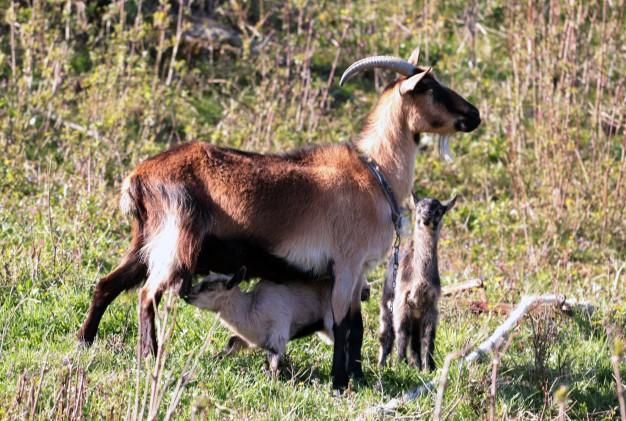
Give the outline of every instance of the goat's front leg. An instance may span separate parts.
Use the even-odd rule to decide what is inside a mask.
[[[407,361],[406,353],[412,328],[412,320],[408,311],[396,311],[401,309],[396,307],[394,314],[394,324],[396,339],[396,343],[398,362]]]
[[[359,381],[364,380],[364,374],[362,368],[361,348],[362,348],[364,329],[361,308],[362,286],[366,281],[364,276],[360,276],[358,284],[353,288],[352,301],[350,308],[350,323],[348,341],[348,375]]]
[[[282,360],[283,355],[286,349],[287,339],[281,335],[269,337],[267,351],[269,373],[272,378],[276,378],[279,374],[280,364]]]
[[[268,359],[269,373],[272,378],[277,378],[279,373],[279,369],[281,360],[281,355],[273,351],[268,351],[268,355],[267,357]]]
[[[334,344],[332,369],[333,387],[336,390],[343,390],[347,388],[349,380],[348,353],[348,340],[350,332],[351,322],[351,316],[349,313],[352,297],[354,277],[354,270],[348,265],[336,262],[333,266],[331,272],[331,276],[333,283],[331,302],[334,320],[333,327]],[[355,347],[359,345],[358,341],[353,338],[353,346]],[[361,337],[360,341],[362,341],[362,332]]]

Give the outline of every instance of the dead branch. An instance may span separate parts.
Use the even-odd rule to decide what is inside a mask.
[[[34,110],[34,112],[43,115],[50,120],[56,123],[66,127],[73,130],[80,132],[89,137],[93,138],[97,140],[107,140],[101,136],[97,130],[91,129],[71,121],[69,121],[59,116],[52,112],[45,113]]]
[[[466,306],[470,312],[476,315],[486,313],[491,313],[503,315],[508,315],[511,311],[513,309],[513,305],[508,303],[500,303],[490,304],[485,300],[455,300],[455,304],[458,305]]]
[[[442,296],[448,296],[453,295],[468,290],[478,288],[484,288],[484,285],[482,279],[471,279],[464,282],[451,285],[447,285],[442,287]]]
[[[505,321],[498,327],[490,337],[479,345],[475,351],[474,351],[465,358],[465,362],[472,363],[493,350],[494,346],[511,331],[528,312],[538,305],[557,305],[562,311],[569,312],[574,308],[579,308],[589,314],[593,311],[593,306],[589,303],[570,300],[565,300],[562,295],[552,294],[545,295],[533,295],[523,297],[518,305]]]
[[[562,295],[552,294],[544,295],[532,295],[523,297],[515,309],[503,323],[495,330],[491,336],[484,341],[471,353],[463,358],[464,363],[469,364],[482,361],[482,357],[491,352],[497,344],[501,342],[512,330],[526,314],[538,305],[557,305],[559,309],[565,312],[569,312],[574,308],[589,314],[593,313],[594,307],[591,303],[564,299]],[[435,381],[430,381],[418,386],[414,389],[397,398],[392,399],[386,403],[368,408],[363,414],[362,419],[378,413],[392,413],[400,406],[428,392],[431,392],[435,387]]]

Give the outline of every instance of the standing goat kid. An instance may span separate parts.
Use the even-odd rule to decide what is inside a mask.
[[[443,216],[455,205],[456,197],[442,203],[435,199],[425,198],[416,203],[414,213],[414,231],[412,240],[402,248],[400,264],[398,270],[395,295],[393,289],[393,261],[388,265],[380,308],[380,340],[379,365],[384,365],[393,345],[395,333],[398,361],[407,361],[407,352],[409,363],[431,370],[435,368],[433,357],[438,316],[438,303],[441,290],[438,266],[437,247]],[[393,317],[389,305],[393,304]]]
[[[416,53],[407,61],[391,57],[372,57],[355,62],[343,75],[342,82],[364,71],[380,67],[403,75],[389,85],[368,117],[364,130],[355,142],[303,149],[287,154],[264,154],[247,152],[195,142],[177,146],[139,164],[122,185],[121,208],[133,217],[131,246],[119,266],[96,284],[93,300],[77,339],[89,345],[95,338],[99,323],[108,305],[122,292],[145,282],[139,293],[140,307],[140,342],[142,355],[157,351],[154,311],[167,287],[185,293],[194,274],[235,273],[242,265],[248,268],[248,276],[277,281],[295,279],[317,281],[330,278],[333,282],[331,304],[334,317],[333,386],[337,389],[347,388],[349,376],[362,377],[361,354],[363,331],[360,297],[365,274],[382,260],[390,248],[394,233],[391,208],[386,195],[367,162],[376,162],[378,178],[384,177],[398,204],[407,198],[413,185],[415,161],[420,133],[427,132],[448,135],[458,131],[471,132],[481,123],[479,111],[458,94],[440,83],[428,68],[418,67]]]

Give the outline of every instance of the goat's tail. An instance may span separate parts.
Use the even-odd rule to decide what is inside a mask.
[[[124,179],[122,186],[119,206],[122,213],[128,216],[132,216],[138,219],[142,198],[142,186],[141,179],[137,176],[132,174]]]
[[[184,186],[172,182],[161,180],[151,180],[144,176],[133,173],[124,180],[121,191],[120,208],[123,213],[132,217],[136,231],[133,235],[140,246],[142,259],[148,264],[148,273],[165,272],[171,271],[173,267],[182,265],[188,268],[194,267],[206,224],[201,222],[207,219],[202,217],[202,213],[194,206],[190,195]]]

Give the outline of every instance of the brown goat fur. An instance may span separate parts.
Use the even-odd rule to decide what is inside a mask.
[[[364,153],[377,163],[399,201],[406,199],[412,186],[417,144],[414,140],[423,132],[450,134],[458,130],[471,131],[481,122],[475,107],[428,75],[410,92],[400,95],[401,78],[383,94],[367,120],[366,127],[355,144],[338,144],[304,149],[288,154],[258,154],[193,142],[173,148],[139,164],[123,183],[121,207],[133,216],[133,238],[127,255],[118,268],[98,283],[90,310],[77,338],[86,343],[93,342],[104,310],[120,292],[146,281],[140,292],[140,331],[143,354],[156,350],[153,313],[164,290],[171,287],[183,292],[189,289],[193,275],[209,272],[232,273],[245,264],[250,276],[275,280],[332,278],[333,284],[331,303],[334,316],[335,346],[333,357],[333,382],[335,387],[346,387],[349,373],[361,377],[360,352],[363,330],[360,309],[360,293],[366,272],[378,264],[388,251],[394,233],[389,204],[379,185],[360,158]]]
[[[411,241],[402,245],[395,292],[393,288],[393,263],[388,264],[380,308],[380,341],[379,364],[384,365],[393,345],[394,335],[397,349],[398,361],[407,361],[413,365],[430,370],[434,369],[434,350],[436,331],[438,320],[438,303],[441,291],[438,263],[438,255],[437,246],[443,217],[454,205],[456,197],[450,200],[442,203],[435,199],[425,198],[416,203],[414,214],[414,231]],[[389,309],[392,304],[393,312]]]

